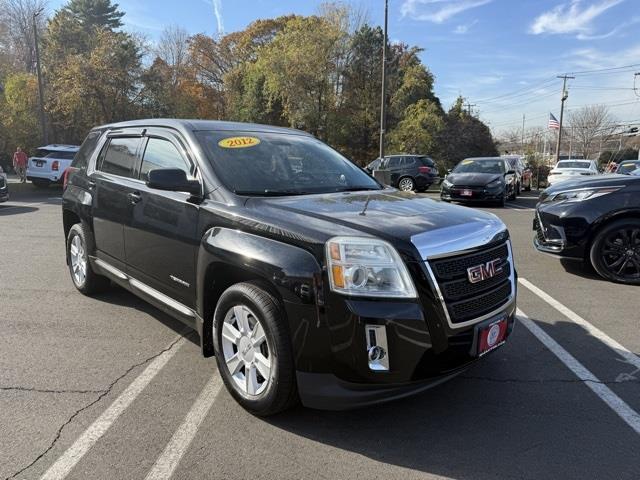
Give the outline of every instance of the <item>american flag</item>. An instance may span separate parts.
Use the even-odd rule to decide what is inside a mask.
[[[550,113],[549,115],[548,126],[549,129],[560,129],[560,125],[558,121],[553,114]]]

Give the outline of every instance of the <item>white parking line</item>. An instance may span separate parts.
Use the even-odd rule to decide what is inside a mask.
[[[635,354],[615,340],[558,301],[524,278],[520,277],[518,282],[528,289],[554,308],[570,320],[584,328],[589,334],[598,339],[625,359],[626,362],[640,369],[640,358]]]
[[[186,337],[182,337],[169,348],[153,360],[147,367],[103,413],[83,433],[43,475],[40,480],[63,480],[73,468],[92,447],[107,431],[117,419],[136,398],[175,354],[186,341]]]
[[[517,313],[519,321],[587,386],[602,400],[624,421],[640,436],[640,415],[603,383],[574,357],[554,340],[520,310],[518,308]]]
[[[197,432],[202,422],[206,416],[217,397],[222,385],[222,381],[219,375],[215,375],[205,386],[191,408],[180,427],[176,431],[167,445],[156,461],[152,468],[145,478],[145,480],[158,480],[169,479],[172,475]]]

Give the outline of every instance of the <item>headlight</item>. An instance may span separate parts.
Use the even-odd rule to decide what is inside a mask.
[[[486,185],[486,188],[494,188],[498,187],[502,185],[502,181],[499,179],[497,179],[493,181]]]
[[[616,191],[624,187],[619,186],[617,187],[587,188],[563,191],[550,195],[542,200],[544,202],[558,202],[562,201],[571,202],[579,202],[584,200],[596,198]]]
[[[407,269],[394,247],[382,240],[358,237],[334,237],[326,243],[326,255],[331,289],[336,292],[353,296],[408,298],[416,298],[417,294]]]
[[[442,183],[443,187],[447,188],[451,188],[453,185],[453,183],[445,179],[444,179]]]

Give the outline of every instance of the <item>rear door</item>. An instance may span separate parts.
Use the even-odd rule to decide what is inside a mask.
[[[124,225],[130,222],[132,211],[131,194],[138,189],[141,182],[136,179],[137,175],[138,153],[142,140],[141,136],[132,135],[130,136],[113,136],[108,138],[97,160],[95,171],[90,173],[90,187],[93,191],[93,213],[94,233],[97,255],[101,258],[122,271],[126,270],[124,240]]]
[[[395,156],[387,158],[387,163],[386,167],[390,173],[390,184],[397,187],[398,181],[402,172],[403,157]]]
[[[142,158],[139,175],[139,181],[135,193],[136,203],[132,205],[133,213],[130,224],[126,225],[124,232],[128,270],[130,275],[187,306],[194,308],[196,295],[195,268],[196,256],[200,238],[196,238],[199,208],[188,193],[162,191],[149,188],[146,184],[148,172],[154,169],[169,168],[183,169],[189,177],[195,177],[197,173],[192,157],[178,135],[169,130],[156,128],[147,130],[141,153]]]

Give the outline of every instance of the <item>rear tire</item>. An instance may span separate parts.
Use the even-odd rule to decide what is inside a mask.
[[[265,417],[281,412],[293,406],[298,400],[291,340],[283,308],[278,299],[258,282],[248,282],[234,285],[226,290],[220,298],[214,314],[213,329],[218,369],[229,392],[240,405],[254,415]]]
[[[591,246],[589,255],[592,266],[600,276],[613,282],[632,285],[640,285],[640,219],[629,218],[615,221],[608,225],[598,232]]]
[[[72,281],[77,290],[85,295],[90,296],[96,293],[104,291],[110,286],[110,280],[103,276],[97,274],[93,271],[88,257],[89,252],[93,252],[93,238],[91,234],[81,222],[72,226],[67,237],[67,261]]]
[[[404,191],[414,191],[415,189],[415,181],[410,177],[401,177],[398,182],[398,186],[399,190]]]

